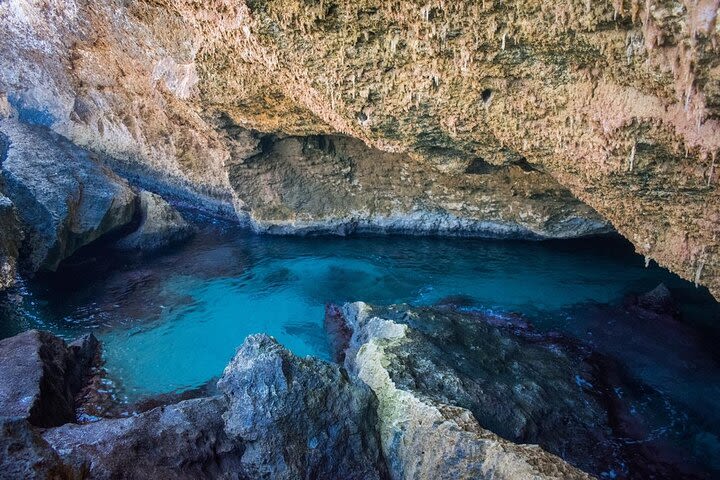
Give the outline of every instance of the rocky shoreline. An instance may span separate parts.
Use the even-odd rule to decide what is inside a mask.
[[[294,355],[265,334],[248,336],[220,378],[215,393],[192,392],[183,399],[171,396],[159,397],[154,407],[117,418],[101,417],[79,425],[75,412],[87,411],[98,344],[91,336],[68,346],[48,333],[32,331],[0,341],[0,374],[8,380],[1,391],[0,478],[355,478],[429,479],[442,478],[545,479],[606,477],[629,478],[662,477],[705,478],[662,461],[662,453],[628,440],[639,434],[630,418],[630,401],[615,394],[622,384],[622,371],[581,343],[558,334],[537,332],[522,318],[471,311],[451,301],[437,306],[420,308],[405,306],[373,307],[361,302],[327,306],[325,323],[334,351],[334,363]],[[660,289],[640,298],[633,307],[645,315],[669,315],[668,298]]]

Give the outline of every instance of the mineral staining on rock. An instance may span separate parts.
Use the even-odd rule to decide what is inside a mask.
[[[391,229],[450,230],[479,227],[501,233],[564,236],[597,230],[597,215],[565,197],[554,180],[602,215],[643,254],[718,293],[718,205],[716,157],[720,145],[717,37],[717,1],[573,1],[555,5],[540,0],[503,2],[310,2],[216,0],[200,4],[170,0],[160,2],[106,3],[70,2],[6,3],[0,6],[0,55],[4,60],[0,86],[24,120],[49,125],[75,142],[228,199],[262,229],[285,231],[296,227],[343,231],[365,225]],[[368,147],[356,160],[313,154],[298,163],[282,155],[264,156],[266,146],[289,135],[302,144],[315,143],[314,135],[357,138]],[[498,176],[471,177],[485,163],[502,167]],[[523,180],[512,169],[526,160],[536,171]],[[326,194],[327,206],[303,201],[309,191]],[[348,162],[359,164],[356,172],[346,172]],[[292,171],[300,174],[297,182],[287,181]],[[261,179],[244,169],[253,165]],[[377,203],[371,200],[370,190],[381,196]],[[380,159],[375,170],[369,156]],[[299,178],[310,183],[298,189]]]

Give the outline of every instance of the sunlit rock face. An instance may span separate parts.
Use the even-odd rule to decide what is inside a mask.
[[[12,1],[0,5],[1,90],[22,119],[47,125],[76,142],[228,201],[260,228],[315,227],[392,218],[386,211],[409,215],[423,204],[421,219],[434,212],[464,220],[498,222],[547,236],[564,236],[540,217],[598,219],[595,214],[565,201],[561,211],[541,199],[556,181],[598,212],[645,255],[718,293],[720,219],[715,158],[720,145],[720,56],[716,53],[718,0],[569,2],[516,1],[456,2],[310,2],[217,0],[199,3],[180,0],[148,2]],[[294,189],[258,194],[258,190],[287,183],[276,179],[256,181],[240,167],[254,162],[260,173],[283,158],[265,156],[269,133],[274,141],[290,135],[307,144],[311,135],[353,137],[377,154],[379,165],[408,163],[408,173],[380,169],[373,174],[397,180],[385,191],[399,206],[370,204],[359,194],[351,199],[353,186],[336,176],[338,188],[322,187],[334,211],[298,206]],[[510,188],[486,186],[503,181],[518,162],[533,169],[533,190],[525,203],[521,195],[505,203]],[[483,182],[462,176],[477,161],[501,167],[498,178]],[[503,200],[494,208],[478,191]],[[315,176],[312,170],[301,170],[300,178]],[[415,192],[402,184],[414,182]]]

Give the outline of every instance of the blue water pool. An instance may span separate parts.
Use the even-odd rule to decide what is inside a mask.
[[[645,267],[643,258],[634,254],[629,244],[617,238],[555,242],[499,241],[404,237],[305,238],[257,236],[227,225],[207,224],[190,243],[150,258],[116,256],[104,250],[90,254],[57,277],[27,285],[24,294],[10,293],[0,306],[2,337],[30,328],[45,328],[70,339],[91,330],[102,340],[107,370],[120,396],[129,401],[153,394],[191,389],[216,378],[249,333],[268,332],[297,354],[328,358],[328,345],[322,324],[325,303],[360,300],[377,304],[403,303],[429,305],[450,297],[461,297],[478,308],[525,314],[538,328],[555,329],[583,338],[598,328],[597,306],[619,303],[627,293],[643,292],[664,281],[680,299],[687,318],[699,326],[719,321],[717,306],[707,294],[657,266]],[[632,345],[629,338],[618,338],[608,342],[622,351],[623,342]],[[666,373],[657,369],[645,374],[667,382]],[[672,344],[653,352],[664,357]]]

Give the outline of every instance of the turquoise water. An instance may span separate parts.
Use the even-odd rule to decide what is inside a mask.
[[[149,395],[195,388],[218,376],[248,334],[263,332],[271,334],[297,354],[328,358],[328,346],[323,326],[325,303],[360,300],[377,304],[404,303],[431,305],[449,297],[459,297],[479,308],[526,314],[538,328],[562,330],[582,338],[598,320],[595,312],[584,317],[585,305],[618,304],[628,293],[643,292],[664,281],[680,299],[687,316],[701,326],[718,320],[717,306],[705,293],[654,265],[649,268],[624,240],[608,239],[556,242],[534,242],[398,237],[313,238],[259,237],[225,225],[208,225],[189,243],[153,258],[114,256],[106,251],[89,252],[59,275],[26,287],[24,295],[10,294],[0,305],[4,337],[29,328],[45,328],[68,338],[93,330],[103,343],[106,368],[120,396],[130,402]],[[618,338],[609,343],[620,346],[629,339]]]

